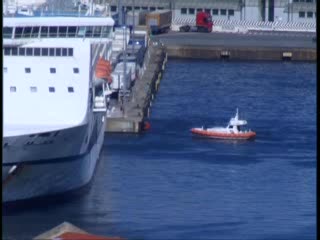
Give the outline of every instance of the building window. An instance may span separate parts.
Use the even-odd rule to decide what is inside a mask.
[[[211,13],[211,9],[205,9],[205,12],[209,14]]]
[[[127,6],[126,9],[127,11],[131,11],[132,9],[132,7],[131,6]]]
[[[74,92],[74,88],[72,87],[68,87],[68,91],[69,93],[73,93]]]
[[[34,48],[34,56],[40,56],[40,48]]]
[[[25,73],[31,73],[31,68],[25,68]]]
[[[30,89],[30,91],[34,93],[35,92],[37,92],[37,87],[33,86],[31,86]]]
[[[111,6],[111,12],[116,12],[117,10],[117,6]]]
[[[201,8],[197,8],[196,12],[197,11],[198,12],[202,12],[203,9]]]
[[[14,27],[4,27],[3,30],[3,38],[12,38],[13,28]]]
[[[150,11],[155,11],[156,9],[156,7],[150,7]]]
[[[18,54],[18,48],[14,47],[12,49],[12,54],[11,52],[12,56],[17,56]]]
[[[79,68],[73,68],[73,73],[78,74],[79,72]]]
[[[212,15],[218,15],[219,14],[219,10],[217,9],[212,9]]]
[[[140,8],[143,10],[148,10],[148,7],[144,6]]]
[[[26,48],[26,55],[28,56],[32,56],[33,54],[33,48]]]
[[[181,8],[181,14],[187,14],[187,8]]]
[[[305,16],[305,12],[301,11],[299,13],[299,18],[304,18]]]
[[[135,6],[134,9],[136,10],[140,10],[140,7],[139,6]]]
[[[233,9],[229,9],[228,12],[229,17],[230,16],[234,16],[234,10]]]
[[[56,72],[56,68],[50,68],[50,72],[51,74],[55,74]]]
[[[26,49],[24,48],[19,48],[19,56],[25,56]]]
[[[62,56],[67,56],[67,48],[62,48]]]
[[[8,56],[11,55],[11,48],[4,48],[4,55]]]
[[[48,56],[49,54],[49,49],[47,48],[42,48],[42,52],[41,55],[44,56]]]
[[[15,86],[11,86],[10,88],[10,92],[16,92],[16,87]]]
[[[307,17],[309,18],[313,18],[313,12],[307,12]]]
[[[226,15],[226,9],[220,9],[220,15]]]
[[[53,93],[54,91],[55,93],[55,88],[53,87],[49,87],[49,92]]]
[[[56,52],[55,56],[61,56],[61,48],[56,48]]]
[[[68,56],[73,56],[73,48],[68,48]]]
[[[156,8],[159,10],[163,10],[165,8],[161,7]]]
[[[187,9],[189,10],[189,14],[193,14],[191,15],[195,14],[195,10],[196,9],[192,8]]]

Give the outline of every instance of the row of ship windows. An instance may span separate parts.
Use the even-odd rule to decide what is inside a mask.
[[[202,12],[203,10],[202,8],[196,8],[198,9],[192,8],[188,8],[190,9],[185,8],[181,8],[181,14],[187,14],[187,13],[192,15],[196,13],[197,12]],[[227,15],[227,11],[229,16],[234,16],[234,9],[220,9],[220,15]],[[213,15],[219,15],[219,9],[204,9],[205,13],[206,12]]]
[[[73,68],[73,73],[75,74],[79,74],[79,68]],[[51,74],[55,74],[56,72],[56,68],[50,68],[50,72]],[[25,73],[31,73],[31,68],[25,68]],[[4,67],[3,70],[4,73],[7,73],[8,72],[8,68],[6,67]]]
[[[110,26],[79,26],[81,27],[75,26],[40,26],[42,27],[36,26],[38,27],[3,27],[3,38],[36,38],[40,37],[44,38],[51,37],[55,38],[56,37],[62,38],[93,37],[100,37],[105,38],[109,37],[112,27]]]
[[[71,56],[72,58],[73,54],[73,48],[25,48],[9,47],[5,47],[3,50],[3,54],[6,56]]]
[[[30,92],[34,93],[38,91],[37,87],[35,86],[31,86],[30,88]],[[17,92],[17,87],[15,86],[10,86],[10,92]],[[50,93],[54,93],[55,91],[55,87],[49,87],[48,89]],[[72,87],[68,87],[67,89],[69,93],[74,93],[74,88]]]

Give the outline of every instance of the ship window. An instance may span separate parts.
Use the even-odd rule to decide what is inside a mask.
[[[12,38],[13,28],[11,27],[4,27],[3,30],[3,38]]]
[[[305,16],[305,12],[301,11],[299,13],[299,18],[304,18]]]
[[[33,86],[31,86],[30,89],[31,92],[37,92],[37,87]]]
[[[195,14],[195,9],[193,8],[189,8],[189,14],[193,14],[191,15]]]
[[[31,73],[31,68],[25,68],[25,73]]]
[[[101,37],[101,30],[102,30],[101,26],[95,26],[94,31],[94,35],[92,36],[97,37]]]
[[[148,7],[142,6],[141,9],[144,10],[148,10]]]
[[[49,55],[51,56],[55,56],[55,49],[53,48],[49,48]]]
[[[26,55],[28,56],[32,56],[33,54],[33,48],[26,48]]]
[[[74,88],[72,87],[68,87],[68,91],[69,93],[73,93],[74,92]]]
[[[197,11],[198,12],[202,12],[203,9],[201,8],[197,8],[196,12]]]
[[[156,9],[156,7],[150,7],[150,11],[155,11]]]
[[[219,13],[218,9],[212,9],[212,15],[218,15],[218,11]]]
[[[226,9],[220,9],[220,15],[226,15]]]
[[[230,16],[234,16],[234,10],[233,9],[229,9],[228,12],[229,17]]]
[[[313,18],[313,12],[307,12],[307,17],[309,18]]]
[[[68,37],[75,37],[76,36],[77,28],[76,26],[69,26],[68,29]]]
[[[49,28],[45,26],[42,26],[41,29],[41,37],[48,37],[48,30]]]
[[[23,33],[23,38],[30,38],[31,37],[32,27],[25,27]]]
[[[34,56],[40,56],[40,48],[34,48]]]
[[[4,48],[4,55],[9,56],[7,55],[11,55],[11,48]]]
[[[7,73],[7,67],[4,67],[3,70],[4,73]]]
[[[65,26],[60,26],[59,29],[59,37],[66,37],[67,35],[67,27]]]
[[[25,56],[26,49],[24,48],[19,48],[19,55],[21,56]]]
[[[49,92],[53,93],[54,91],[55,93],[55,88],[53,87],[49,87]]]
[[[108,38],[110,31],[111,33],[111,27],[105,26],[103,26],[102,29],[102,37],[106,38],[107,36]]]
[[[73,68],[73,73],[78,74],[79,72],[79,68]]]
[[[117,10],[117,6],[111,6],[111,12],[116,12]]]
[[[52,73],[52,74],[56,73],[56,68],[50,68],[50,73]]]
[[[17,56],[18,54],[18,48],[14,47],[12,49],[12,56]]]
[[[136,10],[140,10],[140,7],[139,6],[135,6],[134,9]]]
[[[49,54],[49,49],[47,48],[42,48],[42,50],[41,55],[44,56],[48,56]]]
[[[10,92],[16,92],[16,87],[15,86],[11,86],[10,88]]]
[[[68,56],[73,56],[73,48],[68,48]]]
[[[49,37],[57,37],[58,27],[49,27]]]
[[[78,28],[77,36],[79,37],[83,37],[85,34],[86,27],[83,26]]]
[[[38,37],[39,33],[40,27],[33,27],[31,37]]]
[[[61,56],[61,48],[56,48],[56,56]]]
[[[91,26],[87,26],[86,29],[85,36],[88,37],[92,37],[93,31],[93,27]]]
[[[62,48],[62,56],[67,56],[67,48]]]
[[[131,6],[127,6],[126,9],[126,10],[131,11],[132,9],[132,7]]]
[[[15,38],[21,38],[22,37],[23,29],[22,27],[16,27],[15,32]]]
[[[187,9],[185,8],[181,8],[181,14],[187,14]]]

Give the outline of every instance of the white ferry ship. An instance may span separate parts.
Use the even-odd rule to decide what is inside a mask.
[[[11,18],[3,17],[3,142],[2,183],[3,203],[12,202],[62,193],[79,188],[90,182],[103,144],[106,108],[106,95],[108,84],[95,76],[95,66],[99,59],[110,60],[112,48],[113,19],[109,17],[29,17]]]

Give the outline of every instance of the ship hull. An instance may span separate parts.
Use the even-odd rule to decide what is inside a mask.
[[[82,139],[88,142],[84,151],[84,143],[79,144],[77,156],[73,153],[68,156],[39,159],[35,158],[32,160],[16,162],[7,162],[2,167],[2,184],[3,204],[15,202],[64,193],[80,188],[89,183],[92,178],[103,144],[104,134],[104,114],[100,113],[94,113],[92,121],[78,129],[81,135],[81,130],[85,130],[91,134],[89,140]],[[56,144],[52,150],[47,152],[49,156],[51,151],[53,157],[55,152],[58,151]],[[64,131],[70,133],[70,130],[61,130],[59,134],[64,137]],[[35,157],[40,153],[34,152]]]

